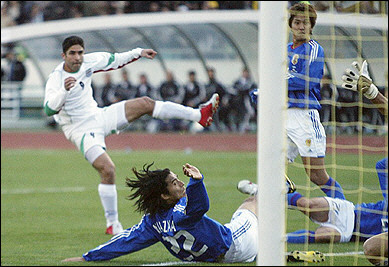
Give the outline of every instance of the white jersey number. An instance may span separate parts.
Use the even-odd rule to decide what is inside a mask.
[[[191,255],[184,260],[191,261],[192,261],[194,257],[193,256],[197,257],[203,254],[208,248],[206,245],[202,245],[204,246],[197,252],[192,250],[193,245],[195,240],[194,236],[192,235],[188,232],[184,230],[180,230],[172,237],[169,236],[167,237],[164,236],[163,239],[171,244],[172,244],[171,250],[175,252],[177,254],[180,252],[181,248],[185,251],[193,255]],[[186,237],[184,242],[183,242],[182,246],[180,246],[177,240],[182,236]]]

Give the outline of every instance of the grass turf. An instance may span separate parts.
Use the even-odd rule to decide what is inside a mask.
[[[99,181],[98,174],[78,151],[58,150],[42,150],[2,149],[1,154],[1,265],[8,266],[73,266],[81,263],[64,263],[60,261],[66,258],[80,256],[85,252],[109,240],[110,236],[105,235],[105,220],[97,189]],[[187,162],[196,166],[203,172],[210,200],[210,209],[208,215],[222,223],[229,222],[233,213],[247,196],[236,191],[236,183],[242,179],[256,180],[257,153],[216,152],[154,151],[141,152],[111,151],[109,153],[116,165],[117,175],[119,218],[124,227],[128,228],[139,222],[141,215],[134,211],[133,202],[125,199],[129,192],[124,183],[124,178],[131,175],[131,167],[142,168],[143,164],[155,162],[155,167],[162,168],[168,167],[180,177],[186,184],[189,179],[182,174],[181,165]],[[374,168],[375,164],[382,156],[378,155],[359,155],[340,154],[327,156],[328,172],[341,183],[349,200],[356,202],[375,202],[382,198]],[[169,262],[183,265],[159,243],[144,250],[106,262],[84,262],[82,266],[110,266],[154,264]],[[362,243],[349,243],[345,244],[287,244],[287,251],[298,250],[318,250],[324,253],[346,253],[362,251]],[[312,196],[322,196],[322,192],[309,182],[301,165],[301,161],[297,160],[295,164],[289,165],[287,171],[289,176],[296,184],[300,192]],[[327,257],[324,263],[312,263],[312,265],[370,265],[363,255],[347,255],[343,256]],[[317,227],[298,211],[287,210],[287,232],[309,227],[312,231]],[[222,264],[194,263],[189,265],[201,266]],[[254,263],[234,264],[238,266],[254,266]],[[292,266],[307,265],[307,263],[287,263]],[[362,185],[366,190],[359,190]],[[361,165],[364,169],[354,167]]]

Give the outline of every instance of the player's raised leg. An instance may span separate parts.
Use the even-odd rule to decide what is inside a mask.
[[[154,117],[160,119],[180,119],[198,122],[198,123],[204,127],[210,126],[213,120],[212,118],[217,109],[219,105],[219,95],[215,93],[210,100],[205,103],[200,105],[199,108],[194,108],[181,105],[173,102],[167,101],[156,101],[148,97],[143,97],[130,100],[127,100],[125,104],[125,115],[129,123],[137,119],[146,114]]]

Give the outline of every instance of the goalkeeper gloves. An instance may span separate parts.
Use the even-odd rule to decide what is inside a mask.
[[[249,93],[251,100],[254,104],[258,104],[257,103],[258,89],[254,89],[249,92]]]
[[[350,69],[346,69],[345,73],[342,77],[343,82],[342,87],[346,89],[361,92],[366,98],[371,99],[375,99],[378,94],[378,88],[373,84],[372,80],[369,75],[368,68],[367,70],[368,63],[364,60],[361,68],[358,63],[359,62],[353,61],[352,65],[357,71]]]

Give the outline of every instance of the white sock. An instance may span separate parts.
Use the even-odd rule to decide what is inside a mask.
[[[201,114],[199,109],[195,109],[191,107],[184,106],[173,102],[167,101],[156,101],[152,116],[155,118],[162,119],[181,119],[199,122],[201,118]]]
[[[114,223],[118,222],[118,218],[117,199],[117,194],[116,185],[114,184],[99,184],[98,189],[99,195],[104,209],[105,215],[107,222],[107,227]]]

